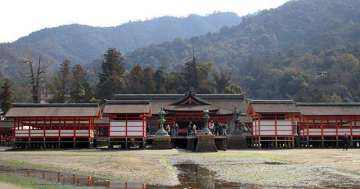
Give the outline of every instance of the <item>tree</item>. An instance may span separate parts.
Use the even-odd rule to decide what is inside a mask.
[[[1,93],[0,96],[1,108],[5,114],[9,109],[10,109],[12,101],[12,95],[11,84],[10,80],[6,79],[2,87]]]
[[[72,102],[79,103],[86,102],[90,102],[94,96],[92,89],[86,78],[87,76],[86,72],[85,72],[80,64],[76,64],[72,69],[72,80],[70,88],[70,101]]]
[[[70,87],[72,78],[71,77],[70,65],[70,61],[66,59],[61,65],[56,77],[54,77],[53,81],[50,87],[50,90],[53,95],[52,99],[50,100],[53,102],[63,103],[68,101],[69,100],[70,92]]]
[[[41,94],[40,95],[40,90],[42,75],[45,74],[45,67],[44,69],[41,65],[41,56],[39,56],[38,61],[38,65],[34,69],[32,60],[29,59],[29,60],[24,61],[24,63],[29,65],[30,71],[30,80],[32,88],[32,99],[33,103],[39,103]]]
[[[198,92],[201,93],[210,93],[212,92],[212,88],[211,83],[209,76],[209,72],[210,74],[212,70],[212,63],[200,63],[202,64],[197,64],[198,76],[198,84],[199,84],[198,88]]]
[[[216,72],[214,72],[213,77],[214,77],[215,87],[217,93],[222,94],[225,92],[225,88],[230,85],[231,78],[231,74],[222,70],[220,70],[220,73]]]
[[[185,63],[183,74],[184,80],[186,85],[186,89],[189,90],[198,90],[199,86],[198,76],[198,72],[195,55],[193,53],[193,56],[191,60]]]
[[[124,86],[124,72],[125,72],[123,64],[123,58],[120,52],[113,48],[111,48],[107,50],[107,51],[104,55],[104,59],[101,67],[102,71],[99,75],[99,82],[97,85],[96,94],[97,98],[103,98],[107,99],[111,98],[113,94],[121,92]]]
[[[187,89],[185,89],[183,78],[181,74],[182,73],[175,72],[171,72],[167,74],[166,75],[166,92],[169,93],[185,93]]]
[[[134,66],[128,75],[127,80],[127,86],[128,92],[137,94],[145,92],[144,91],[144,73],[140,65],[139,66],[138,64]]]
[[[156,71],[154,76],[155,84],[156,93],[161,94],[167,93],[166,92],[166,86],[165,88],[166,82],[166,75],[165,71],[163,67],[161,67],[156,70],[158,71]]]
[[[241,94],[242,92],[241,87],[239,85],[233,84],[231,84],[226,87],[225,88],[224,93],[227,94]]]
[[[155,85],[154,74],[155,76],[154,70],[150,67],[146,67],[144,70],[144,93],[149,94],[155,93],[156,89],[156,83]]]

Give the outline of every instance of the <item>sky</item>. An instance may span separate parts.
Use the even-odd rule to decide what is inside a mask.
[[[174,16],[183,17],[192,14],[206,15],[215,12],[234,12],[241,16],[256,12],[264,9],[275,8],[283,4],[289,0],[1,0],[0,13],[0,42],[11,42],[34,31],[49,27],[75,23],[94,26],[115,26],[130,21],[147,20],[155,17],[166,16]]]

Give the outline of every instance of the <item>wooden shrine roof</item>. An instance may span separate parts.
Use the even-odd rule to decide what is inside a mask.
[[[196,98],[201,101],[200,104],[209,106],[208,107],[194,106],[188,106],[188,109],[196,110],[197,111],[204,110],[204,108],[213,109],[219,109],[219,113],[229,114],[229,112],[233,112],[235,108],[245,113],[245,109],[244,94],[196,94]],[[152,113],[157,114],[162,108],[174,109],[173,104],[185,102],[181,100],[184,100],[187,94],[128,94],[120,94],[114,96],[114,99],[119,100],[126,100],[124,101],[133,100],[145,100],[150,101],[150,108]],[[178,110],[182,109],[185,110],[185,107],[177,107]]]
[[[100,111],[98,104],[94,103],[58,103],[46,104],[24,103],[14,103],[10,109],[6,114],[5,117],[9,118],[22,117],[96,117],[99,115]]]
[[[103,113],[108,114],[113,114],[132,113],[149,113],[150,111],[150,102],[146,100],[106,100],[105,105],[103,111]]]
[[[302,115],[309,116],[356,116],[360,115],[360,103],[296,103],[297,107],[301,113]]]
[[[250,104],[251,107],[253,112],[260,113],[298,113],[299,111],[296,106],[295,102],[291,100],[250,100],[249,104]]]
[[[220,108],[214,106],[208,105],[191,105],[187,106],[183,105],[169,105],[171,106],[166,106],[165,105],[164,110],[169,111],[189,112],[193,112],[200,111],[209,110],[210,112],[212,111],[216,111]]]

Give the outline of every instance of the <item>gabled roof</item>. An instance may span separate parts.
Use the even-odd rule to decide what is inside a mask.
[[[360,103],[296,103],[297,107],[301,113],[302,115],[309,116],[335,116],[356,115],[360,115]]]
[[[216,111],[218,111],[219,108],[214,106],[208,105],[188,105],[190,106],[182,105],[174,106],[176,105],[172,105],[164,107],[164,110],[169,111],[189,112],[197,112],[207,110],[211,112]]]
[[[250,100],[249,104],[250,104],[251,107],[253,112],[262,113],[298,113],[299,111],[296,107],[295,102],[291,100]]]
[[[10,109],[6,114],[5,117],[11,118],[18,117],[96,117],[99,115],[100,111],[98,104],[94,103],[58,103],[46,104],[24,103],[14,103]]]
[[[117,94],[113,96],[115,100],[147,100],[151,101],[156,100],[170,100],[172,101],[177,100],[183,97],[185,95],[183,94]],[[196,94],[196,96],[203,99],[207,101],[211,100],[215,100],[232,99],[243,100],[245,99],[243,94]]]
[[[150,102],[146,100],[106,100],[104,108],[103,113],[108,114],[113,114],[132,113],[149,113],[150,111]]]
[[[187,93],[184,96],[184,97],[177,101],[171,104],[171,105],[175,106],[188,105],[210,105],[210,103],[196,96],[197,95],[193,92],[191,91]]]
[[[159,112],[161,108],[165,108],[177,101],[184,98],[184,94],[118,94],[113,97],[117,100],[146,100],[150,101],[151,112],[155,114]],[[236,108],[244,112],[245,112],[244,94],[196,94],[196,97],[199,98],[215,107],[219,108],[219,112],[223,110],[227,112],[232,112]]]

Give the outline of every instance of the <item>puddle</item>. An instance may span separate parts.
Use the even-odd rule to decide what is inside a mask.
[[[69,185],[84,186],[88,188],[96,187],[114,189],[153,189],[157,188],[166,189],[176,189],[189,188],[187,189],[206,188],[210,189],[217,188],[225,188],[229,189],[234,188],[244,187],[245,186],[235,183],[230,183],[222,181],[216,179],[215,172],[213,172],[194,164],[179,164],[174,166],[180,171],[178,176],[181,184],[176,186],[170,186],[149,185],[140,183],[118,182],[115,180],[108,180],[100,178],[89,176],[84,176],[73,174],[64,173],[51,171],[46,171],[30,169],[17,169],[1,166],[0,167],[0,173],[4,174],[21,176],[26,177],[31,177],[57,184]],[[42,185],[39,180],[38,185]]]
[[[195,164],[186,163],[182,164],[175,165],[180,172],[178,176],[179,179],[181,184],[180,186],[172,187],[175,188],[206,188],[210,189],[221,188],[249,188],[251,187],[242,184],[236,183],[231,183],[223,181],[216,179],[216,173],[200,166]],[[255,188],[256,187],[252,187],[250,188]]]
[[[43,184],[41,181],[46,181],[54,184],[79,186],[82,188],[97,188],[120,189],[185,189],[183,188],[192,189],[200,189],[204,188],[209,189],[227,189],[244,188],[249,189],[272,188],[283,188],[285,187],[263,186],[251,185],[236,183],[231,183],[220,180],[216,178],[216,173],[198,165],[190,163],[182,163],[174,166],[180,171],[178,177],[181,184],[176,186],[171,187],[167,186],[149,185],[141,183],[136,183],[124,182],[115,179],[111,180],[89,176],[84,176],[59,172],[28,169],[18,169],[0,166],[0,173],[10,175],[14,175],[33,178],[40,179],[37,184],[40,188]],[[353,186],[335,186],[328,183],[327,188],[358,188]],[[277,162],[266,162],[272,165],[278,165]],[[293,189],[298,187],[289,187]],[[314,188],[313,186],[308,188]]]

